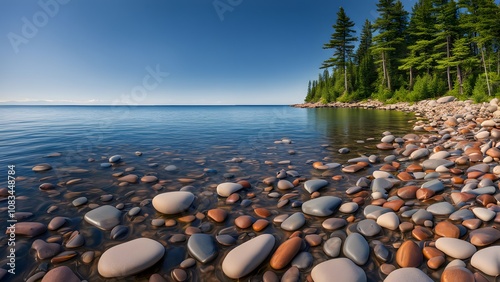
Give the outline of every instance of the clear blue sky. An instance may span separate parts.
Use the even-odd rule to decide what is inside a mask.
[[[373,21],[376,17],[376,0],[204,0],[106,0],[41,0],[37,1],[1,0],[0,8],[0,101],[25,101],[46,100],[61,103],[134,104],[286,104],[303,102],[309,80],[316,78],[322,61],[332,54],[322,49],[322,45],[329,40],[339,7],[343,6],[349,16],[355,21],[358,34],[365,19]],[[403,0],[405,6],[409,11],[416,0]]]

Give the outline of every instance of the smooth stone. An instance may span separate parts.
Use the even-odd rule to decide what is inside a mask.
[[[316,216],[328,216],[334,213],[342,202],[340,198],[332,196],[324,196],[313,199],[307,201],[302,204],[302,212],[309,215]]]
[[[379,216],[376,221],[379,226],[386,228],[390,230],[394,230],[398,229],[400,222],[399,217],[393,212],[389,212]]]
[[[455,221],[461,220],[462,221],[475,218],[473,212],[467,209],[460,209],[462,210],[458,210],[451,214],[449,217],[450,220]]]
[[[46,273],[43,277],[42,282],[54,282],[58,281],[71,282],[79,282],[81,281],[78,277],[69,267],[65,266],[60,266],[52,269]]]
[[[300,212],[296,212],[290,216],[285,219],[281,224],[281,229],[288,231],[295,231],[302,227],[305,223],[306,222],[304,214]]]
[[[314,192],[328,185],[328,181],[321,179],[315,179],[313,180],[309,180],[304,183],[304,187],[308,192],[312,194]]]
[[[131,216],[135,216],[140,213],[141,209],[140,207],[133,207],[133,208],[129,210],[128,215]]]
[[[100,167],[104,168],[108,168],[112,166],[112,164],[110,163],[102,163],[101,162]]]
[[[381,229],[381,227],[377,224],[375,220],[371,219],[364,219],[357,223],[356,230],[365,236],[370,237],[380,233]]]
[[[287,190],[292,188],[295,186],[289,181],[284,179],[280,179],[277,184],[277,188],[281,190]]]
[[[322,227],[328,230],[332,230],[331,231],[339,229],[347,225],[347,221],[345,219],[341,218],[329,218],[325,220],[324,220],[322,224]]]
[[[225,275],[229,277],[229,278],[238,279],[247,275],[259,266],[267,257],[274,247],[275,239],[273,235],[267,234],[262,234],[240,245],[233,249],[227,254],[222,263],[222,269]]]
[[[411,161],[412,160],[416,160],[425,157],[429,155],[429,150],[425,148],[420,148],[411,153],[409,157]]]
[[[409,240],[404,242],[396,252],[396,261],[398,265],[405,268],[408,267],[419,267],[422,263],[423,259],[423,255],[421,250],[419,246],[414,242]]]
[[[278,282],[280,281],[277,275],[272,271],[269,270],[265,272],[262,278],[262,281],[265,282]]]
[[[174,278],[176,282],[177,281],[182,282],[187,280],[188,276],[187,272],[185,270],[178,268],[177,268],[172,271],[172,278]]]
[[[434,159],[432,160],[439,159],[444,159],[448,158],[451,154],[447,151],[439,151],[435,153],[430,156],[429,159]]]
[[[80,197],[72,201],[73,206],[77,207],[85,204],[89,201],[88,200],[86,197]]]
[[[374,248],[374,253],[376,257],[380,260],[384,262],[388,261],[389,259],[390,254],[388,249],[382,244],[376,244]]]
[[[115,240],[127,234],[129,230],[130,229],[126,226],[122,225],[117,225],[111,229],[110,236],[111,239]]]
[[[392,182],[385,178],[375,178],[371,183],[371,188],[372,192],[381,192],[385,193],[386,191],[392,188],[394,184]]]
[[[393,271],[385,278],[384,282],[399,282],[403,281],[408,282],[432,282],[434,281],[421,270],[417,268],[411,267],[404,267],[406,268],[401,268]]]
[[[342,240],[338,237],[332,237],[325,241],[324,245],[323,246],[323,250],[325,253],[327,255],[334,258],[339,256],[341,250],[342,244]]]
[[[129,174],[119,178],[118,179],[119,182],[136,183],[139,179],[139,177],[137,175],[133,174]]]
[[[158,181],[158,178],[156,176],[150,175],[146,175],[141,178],[141,182],[146,183],[153,183]]]
[[[448,221],[442,221],[438,223],[437,223],[435,227],[435,234],[443,237],[458,238],[460,237],[460,231],[458,227],[452,223]]]
[[[445,270],[443,272],[441,276],[441,282],[454,282],[458,281],[465,282],[474,282],[475,280],[473,273],[471,271],[464,267],[457,266],[449,267],[447,266]]]
[[[343,250],[344,255],[355,263],[359,265],[364,265],[368,260],[370,253],[370,249],[368,243],[362,235],[358,233],[352,233],[348,235],[344,243]]]
[[[436,240],[435,244],[436,248],[443,252],[447,255],[454,258],[462,259],[466,259],[472,256],[476,251],[476,247],[469,242],[454,238],[449,238],[443,237]]]
[[[55,243],[47,243],[40,239],[38,239],[33,242],[31,248],[35,250],[37,254],[37,257],[42,260],[54,257],[57,254],[61,251],[61,247],[59,244]]]
[[[50,170],[52,169],[52,166],[51,165],[46,163],[42,163],[42,164],[35,165],[32,169],[32,171],[38,172]]]
[[[67,222],[68,218],[64,217],[56,216],[50,221],[48,225],[48,229],[53,231],[58,229],[61,227]]]
[[[85,241],[85,240],[84,236],[77,231],[74,231],[71,235],[68,241],[66,242],[65,247],[68,248],[76,248],[84,245]]]
[[[43,224],[38,222],[18,222],[16,223],[15,224],[15,234],[17,235],[31,237],[35,237],[44,233],[47,231],[47,227]],[[5,234],[10,234],[11,229],[7,228]]]
[[[444,190],[444,185],[439,179],[435,179],[430,181],[429,181],[422,184],[421,187],[422,188],[426,188],[431,190],[435,192],[439,192],[443,190]]]
[[[422,162],[422,166],[424,169],[425,170],[436,170],[439,166],[449,167],[453,166],[455,163],[451,161],[443,159],[429,159]]]
[[[482,249],[478,251],[472,256],[471,261],[471,265],[486,274],[491,276],[496,277],[500,275],[500,246],[492,246]]]
[[[123,158],[119,155],[113,155],[115,156],[111,156],[108,161],[110,162],[108,163],[115,163],[121,160]]]
[[[198,233],[190,236],[188,241],[187,246],[189,252],[193,257],[199,261],[204,264],[214,259],[217,255],[217,249],[213,239],[211,235]]]
[[[165,170],[170,172],[178,170],[177,166],[173,165],[169,165],[165,167]]]
[[[496,214],[495,212],[486,208],[479,207],[475,207],[477,208],[472,209],[472,211],[476,217],[486,222],[487,222],[495,218]]]
[[[240,228],[243,229],[249,228],[254,222],[255,219],[252,217],[248,215],[241,215],[234,220],[235,225]]]
[[[195,197],[191,192],[181,191],[176,191],[174,192],[168,192],[159,194],[153,198],[152,203],[154,208],[159,212],[165,214],[175,214],[180,213],[188,209],[194,201]]]
[[[270,266],[274,269],[279,270],[283,268],[290,263],[295,256],[300,250],[303,240],[299,237],[294,237],[287,240],[280,245],[276,250],[272,256],[270,260]]]
[[[343,203],[339,208],[339,211],[343,213],[352,213],[356,212],[359,207],[359,205],[357,203],[353,202]]]
[[[227,216],[227,212],[225,210],[218,208],[214,208],[216,209],[212,209],[207,212],[207,216],[213,220],[220,223],[224,221],[225,220]]]
[[[472,244],[476,246],[481,247],[487,246],[495,242],[500,239],[500,230],[497,229],[492,227],[485,227],[478,229],[474,230],[469,233],[469,240]]]
[[[411,216],[411,217],[413,221],[414,222],[418,225],[422,225],[426,220],[432,220],[433,218],[433,217],[432,213],[422,209],[420,209]]]
[[[217,186],[217,194],[222,197],[228,197],[232,194],[242,189],[243,187],[242,185],[238,183],[226,182],[224,183],[222,183]]]
[[[363,213],[366,218],[375,220],[381,215],[388,212],[392,212],[392,210],[388,208],[386,208],[379,206],[373,205],[369,205],[365,207]]]
[[[141,272],[157,263],[165,254],[165,247],[157,241],[147,238],[139,238],[112,247],[104,252],[101,256],[98,263],[98,271],[100,275],[106,278],[129,276]]]
[[[427,207],[427,211],[433,214],[434,215],[449,215],[455,211],[455,209],[450,203],[446,202],[439,202],[441,203],[437,203],[430,205],[431,206]]]
[[[236,244],[237,241],[236,240],[233,236],[227,234],[224,234],[216,236],[216,239],[219,244],[226,246],[230,246]]]
[[[300,270],[304,270],[310,267],[313,263],[313,257],[311,254],[311,253],[305,251],[297,254],[293,260],[292,259],[291,265],[296,267]]]
[[[91,263],[94,260],[95,256],[95,252],[93,251],[85,251],[81,256],[82,261],[87,264]]]
[[[316,282],[330,282],[334,280],[337,281],[362,282],[366,282],[367,278],[364,270],[355,264],[350,260],[346,258],[338,258],[325,261],[317,265],[312,269],[311,273],[312,279]]]
[[[121,213],[119,210],[112,206],[108,205],[104,205],[90,211],[85,214],[84,219],[89,223],[101,229],[110,230],[114,227],[120,223]]]

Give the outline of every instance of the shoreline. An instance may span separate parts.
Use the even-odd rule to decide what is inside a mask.
[[[291,107],[300,108],[340,108],[367,109],[388,110],[415,113],[417,117],[423,117],[438,122],[442,119],[440,117],[455,115],[461,115],[465,116],[469,115],[469,118],[480,118],[485,119],[500,118],[500,110],[498,107],[499,99],[492,97],[489,103],[475,103],[471,100],[461,101],[452,96],[447,96],[432,100],[423,100],[415,103],[401,102],[393,104],[388,104],[375,100],[370,100],[358,102],[335,102],[326,104],[318,103],[310,103],[292,104]]]

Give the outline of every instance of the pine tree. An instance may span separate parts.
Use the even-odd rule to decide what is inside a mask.
[[[413,6],[412,14],[408,30],[409,42],[410,44],[408,48],[410,52],[408,56],[400,61],[403,63],[398,69],[409,71],[409,88],[411,89],[413,85],[414,69],[419,70],[426,70],[427,74],[429,74],[434,65],[434,60],[432,56],[433,52],[433,44],[434,34],[436,33],[435,26],[435,19],[432,13],[433,9],[432,0],[420,0]]]
[[[360,43],[357,50],[355,58],[356,58],[357,69],[356,70],[356,81],[357,91],[359,94],[360,98],[367,98],[374,92],[373,85],[377,79],[375,63],[371,50],[372,42],[372,26],[370,21],[366,20],[362,29],[360,37]]]
[[[321,68],[335,67],[342,70],[344,77],[344,91],[347,93],[349,89],[348,86],[348,77],[347,66],[355,46],[354,46],[353,42],[357,41],[357,38],[353,35],[355,31],[353,28],[355,23],[345,14],[344,10],[341,6],[337,15],[337,20],[335,25],[333,25],[334,31],[329,42],[323,45],[323,49],[335,49],[334,53],[332,57],[324,61]]]
[[[446,69],[446,74],[449,92],[453,89],[453,85],[451,75],[451,68],[450,59],[452,55],[451,51],[453,47],[453,42],[458,38],[458,12],[457,3],[453,0],[434,0],[434,11],[436,19],[435,29],[436,31],[433,42],[434,46],[434,52],[433,57],[437,64],[437,69]]]
[[[391,77],[397,69],[398,62],[396,61],[406,52],[405,48],[407,17],[407,13],[404,9],[402,4],[399,0],[396,2],[393,0],[379,0],[377,7],[377,11],[379,12],[379,16],[376,20],[373,26],[379,32],[373,39],[374,43],[372,49],[372,51],[380,56],[380,60],[377,62],[381,63],[382,69],[382,84],[386,86],[390,92],[392,89],[392,81]]]

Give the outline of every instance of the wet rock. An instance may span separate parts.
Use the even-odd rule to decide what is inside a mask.
[[[230,278],[237,279],[245,276],[251,272],[263,262],[272,250],[275,243],[275,237],[269,234],[263,234],[252,239],[240,245],[233,249],[227,254],[222,263],[222,269],[225,275]]]
[[[120,223],[121,213],[119,210],[112,206],[108,205],[103,206],[99,207],[86,213],[84,217],[85,221],[101,229],[110,230],[114,227]]]
[[[299,251],[301,247],[302,243],[302,239],[299,237],[295,237],[287,240],[279,246],[272,256],[270,260],[270,266],[275,269],[278,270],[283,268],[290,263],[295,256]]]
[[[217,249],[213,239],[211,235],[205,234],[193,234],[189,239],[187,245],[188,250],[191,255],[199,261],[204,264],[214,259],[217,255]]]
[[[42,260],[46,259],[51,258],[60,252],[61,248],[60,244],[54,243],[47,243],[42,240],[38,239],[33,242],[31,248],[35,250],[37,254],[37,257]]]
[[[455,258],[462,259],[466,259],[472,256],[476,252],[476,248],[468,242],[459,239],[453,238],[447,238],[443,237],[436,240],[435,247],[449,256]]]
[[[335,277],[335,280],[342,281],[363,282],[367,281],[366,275],[362,268],[356,265],[350,260],[346,258],[337,258],[322,262],[314,267],[311,273],[312,279],[316,282],[328,282],[332,281],[332,277]]]
[[[305,202],[302,206],[302,212],[309,215],[318,216],[328,216],[334,213],[342,202],[340,198],[332,196],[321,196],[323,197],[316,198]]]
[[[281,229],[288,231],[293,231],[297,230],[302,227],[305,223],[305,218],[303,213],[299,212],[293,214],[284,220],[281,224]]]
[[[419,267],[423,260],[423,256],[421,250],[415,242],[409,240],[404,242],[396,252],[396,261],[398,265],[405,268],[410,267]]]
[[[494,277],[500,275],[500,246],[492,246],[480,250],[473,255],[471,259],[471,265],[486,274]]]
[[[355,263],[359,265],[364,265],[368,260],[370,252],[370,249],[368,244],[364,237],[358,233],[351,233],[346,239],[344,243],[343,250],[344,255]]]
[[[420,269],[412,267],[404,267],[406,268],[401,268],[393,271],[388,275],[384,281],[385,282],[398,282],[402,281],[411,282],[433,282],[433,280],[422,271]]]
[[[117,245],[105,251],[101,256],[98,263],[98,271],[101,276],[108,278],[129,276],[140,272],[152,266],[162,258],[165,252],[165,248],[161,244],[154,240],[146,238],[140,238]],[[129,255],[133,252],[133,256]]]
[[[236,192],[242,189],[244,187],[240,184],[236,183],[226,182],[227,183],[222,183],[217,186],[217,194],[222,197],[227,197]]]
[[[315,179],[313,180],[309,180],[304,183],[304,188],[310,193],[312,193],[328,185],[328,181],[321,179]]]
[[[154,197],[152,201],[153,207],[159,212],[166,214],[176,214],[182,212],[186,210],[190,207],[193,202],[195,197],[191,192],[181,191],[177,191],[173,192],[168,192],[160,194]]]
[[[65,266],[60,266],[52,269],[43,277],[42,282],[52,282],[56,281],[73,282],[79,282],[81,281],[78,277],[69,267]]]

